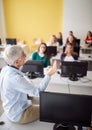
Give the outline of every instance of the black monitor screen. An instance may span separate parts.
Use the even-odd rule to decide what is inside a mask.
[[[57,54],[57,47],[55,46],[47,46],[47,54],[49,57],[54,56],[58,55]]]
[[[66,125],[71,125],[86,126],[90,126],[91,124],[91,113],[92,109],[91,111],[92,103],[92,96],[72,94],[57,93],[47,92],[41,92],[40,95],[40,121],[56,123],[58,124],[60,123]]]
[[[16,42],[16,38],[6,38],[6,44],[14,45],[18,44]]]
[[[61,76],[68,77],[82,77],[87,75],[88,63],[87,61],[62,61],[61,70]]]
[[[29,60],[22,66],[21,71],[24,73],[32,73],[34,75],[40,77],[38,76],[43,76],[44,74],[43,70],[44,72],[44,66],[43,61],[33,60]]]

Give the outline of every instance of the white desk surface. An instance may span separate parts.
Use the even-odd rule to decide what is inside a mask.
[[[79,94],[92,95],[92,71],[88,71],[87,74],[88,75],[84,77],[79,79],[78,81],[70,81],[69,78],[65,78],[60,76],[59,74],[55,73],[52,77],[50,82],[49,83],[47,89],[46,87],[46,91],[57,92],[62,93],[66,93]],[[43,79],[41,78],[38,78],[30,80],[35,83],[34,84],[38,85],[37,84]]]
[[[47,91],[56,92],[63,93],[67,93],[82,94],[92,95],[92,71],[89,71],[87,77],[84,77],[87,79],[82,78],[81,80],[78,81],[71,81],[67,78],[64,78],[60,77],[60,75],[56,73],[52,76],[51,81],[50,81],[46,90]],[[49,129],[47,130],[52,130],[53,128],[54,123],[52,123],[40,122],[39,120],[32,123],[27,124],[23,125],[19,125],[19,124],[12,123],[8,120],[4,114],[2,114],[2,116],[0,118],[1,121],[5,121],[5,125],[0,126],[0,130],[18,130],[16,129],[21,130],[45,130]],[[33,80],[28,79],[30,83],[31,82],[35,82],[33,83],[37,85],[42,79],[43,78],[37,78],[35,79],[31,79]],[[82,79],[82,81],[86,81],[85,82],[81,82]]]
[[[16,44],[22,47],[26,55],[27,53],[28,55],[28,46],[25,44]],[[10,46],[6,44],[2,44],[1,46],[0,44],[0,50],[2,51],[8,46]]]
[[[6,44],[2,44],[1,46],[0,44],[0,48],[3,49],[6,47]]]
[[[79,60],[83,60],[92,61],[92,54],[84,54],[80,53],[80,55]]]

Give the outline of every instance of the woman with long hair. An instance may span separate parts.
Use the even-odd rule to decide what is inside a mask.
[[[50,66],[50,59],[51,58],[47,57],[47,45],[45,43],[41,43],[38,48],[38,51],[34,52],[32,55],[31,60],[38,60],[43,61],[44,65],[44,67]]]

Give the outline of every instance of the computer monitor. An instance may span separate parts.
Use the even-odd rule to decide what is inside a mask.
[[[69,79],[74,81],[78,80],[78,77],[82,77],[87,75],[88,66],[88,62],[86,61],[62,61],[61,66],[61,76],[64,77],[69,77]]]
[[[52,56],[56,56],[57,54],[57,47],[55,46],[47,46],[47,56],[52,57]]]
[[[85,95],[69,94],[61,93],[45,92],[41,92],[40,95],[40,121],[49,122],[58,124],[62,124],[61,126],[69,126],[67,127],[75,125],[80,127],[81,128],[82,126],[87,127],[87,126],[89,127],[91,126],[91,122],[92,106],[92,96]],[[61,125],[57,125],[59,126]]]
[[[17,38],[6,38],[6,44],[15,45],[17,44],[16,39]]]
[[[24,73],[28,74],[28,77],[31,78],[43,77],[44,75],[44,66],[43,61],[33,60],[29,60],[21,67],[21,71]]]

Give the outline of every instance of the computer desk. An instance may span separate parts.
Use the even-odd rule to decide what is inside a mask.
[[[45,91],[57,92],[62,93],[78,94],[91,95],[92,95],[92,71],[88,71],[87,74],[88,75],[84,77],[79,79],[78,81],[72,81],[68,79],[70,78],[62,77],[56,72],[53,76],[52,76],[47,88],[46,89]],[[43,78],[38,78],[30,80],[35,83],[33,84],[37,84],[35,85],[39,84],[42,79]]]
[[[81,49],[82,53],[87,53],[85,54],[92,53],[92,47],[81,46],[80,51]]]
[[[92,95],[92,71],[88,71],[87,75],[86,77],[81,79],[82,80],[75,81],[71,81],[67,78],[59,77],[61,76],[57,73],[54,74],[51,79],[45,91],[54,92],[64,93],[77,94],[81,94]],[[48,130],[46,129],[51,130],[53,130],[53,127],[54,123],[41,122],[38,120],[34,122],[23,125],[21,125],[14,123],[10,122],[6,117],[5,114],[2,114],[1,118],[0,116],[0,120],[5,122],[6,123],[2,126],[0,126],[0,130],[2,129],[3,130],[7,129],[12,130],[17,130],[15,129],[24,130]],[[39,78],[31,79],[27,78],[29,82],[32,82],[37,86],[43,78]],[[46,75],[46,71],[48,70],[44,69],[44,72]],[[59,69],[58,71],[60,71]]]
[[[80,53],[80,55],[79,60],[82,61],[88,61],[88,70],[91,71],[92,71],[92,53],[84,54],[86,53]]]
[[[88,70],[91,71],[92,71],[92,54],[90,53],[85,54],[87,53],[82,53],[80,50],[80,55],[78,59],[78,60],[83,61],[88,61]],[[58,67],[59,70],[61,62],[60,57],[62,52],[58,53],[57,54],[57,55],[52,57],[52,64],[56,59]]]

